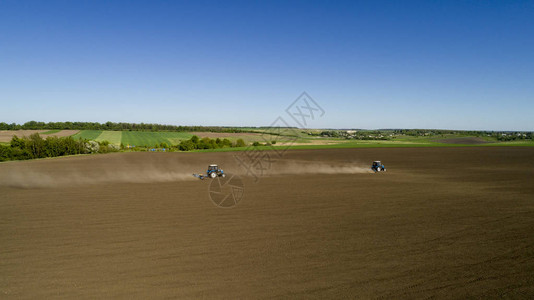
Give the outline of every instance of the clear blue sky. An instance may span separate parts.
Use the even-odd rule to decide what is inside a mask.
[[[23,123],[30,120],[49,121],[147,122],[188,125],[263,126],[273,122],[301,92],[306,91],[325,109],[325,116],[308,124],[316,128],[432,128],[510,130],[534,130],[534,1],[261,1],[38,1],[0,0],[0,121]]]

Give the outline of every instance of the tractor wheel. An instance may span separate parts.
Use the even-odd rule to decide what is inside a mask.
[[[226,174],[222,173],[224,174],[221,174],[221,177],[224,177],[222,178],[226,177]]]
[[[215,172],[211,172],[213,173],[210,173],[210,177],[212,178],[216,178],[217,174]]]
[[[380,166],[379,168],[378,166],[376,169],[377,172],[380,172],[381,170]]]

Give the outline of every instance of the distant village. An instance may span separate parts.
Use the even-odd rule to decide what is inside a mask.
[[[452,135],[463,136],[489,137],[501,141],[526,140],[532,140],[534,136],[533,132],[494,131],[471,131],[418,129],[393,129],[371,130],[355,130],[329,130],[317,131],[319,130],[305,132],[310,136],[314,136],[349,139],[362,140],[389,140],[404,136],[423,137],[427,136],[444,137]]]

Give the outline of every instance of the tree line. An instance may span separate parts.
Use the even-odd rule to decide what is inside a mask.
[[[0,122],[0,130],[66,130],[104,130],[127,131],[174,131],[181,132],[186,131],[213,132],[234,133],[247,132],[251,131],[243,128],[208,126],[182,126],[146,123],[122,123],[108,122],[104,123],[92,122],[47,122],[30,121],[23,124],[18,124],[14,123],[8,124],[4,122]]]
[[[20,138],[16,136],[13,137],[8,145],[0,145],[0,161],[18,160],[22,160],[70,155],[96,153],[104,153],[118,151],[118,147],[114,145],[110,145],[107,141],[102,142],[90,141],[82,139],[75,140],[71,137],[59,137],[51,136],[44,139],[37,133],[28,136]]]
[[[178,149],[182,151],[188,151],[202,149],[213,149],[233,147],[245,147],[246,145],[243,139],[237,139],[235,143],[233,143],[229,140],[225,138],[226,139],[215,138],[217,139],[211,139],[207,137],[201,139],[195,135],[189,139],[181,141],[176,147]]]

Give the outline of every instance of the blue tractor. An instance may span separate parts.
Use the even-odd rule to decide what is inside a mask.
[[[372,164],[371,169],[376,172],[381,172],[381,171],[385,172],[386,170],[385,166],[380,162],[382,161],[374,161]]]
[[[202,174],[194,174],[192,175],[202,180],[207,177],[212,178],[221,177],[225,177],[226,175],[223,170],[218,167],[218,165],[214,164],[212,164],[208,166],[208,171],[207,169],[206,175]]]

